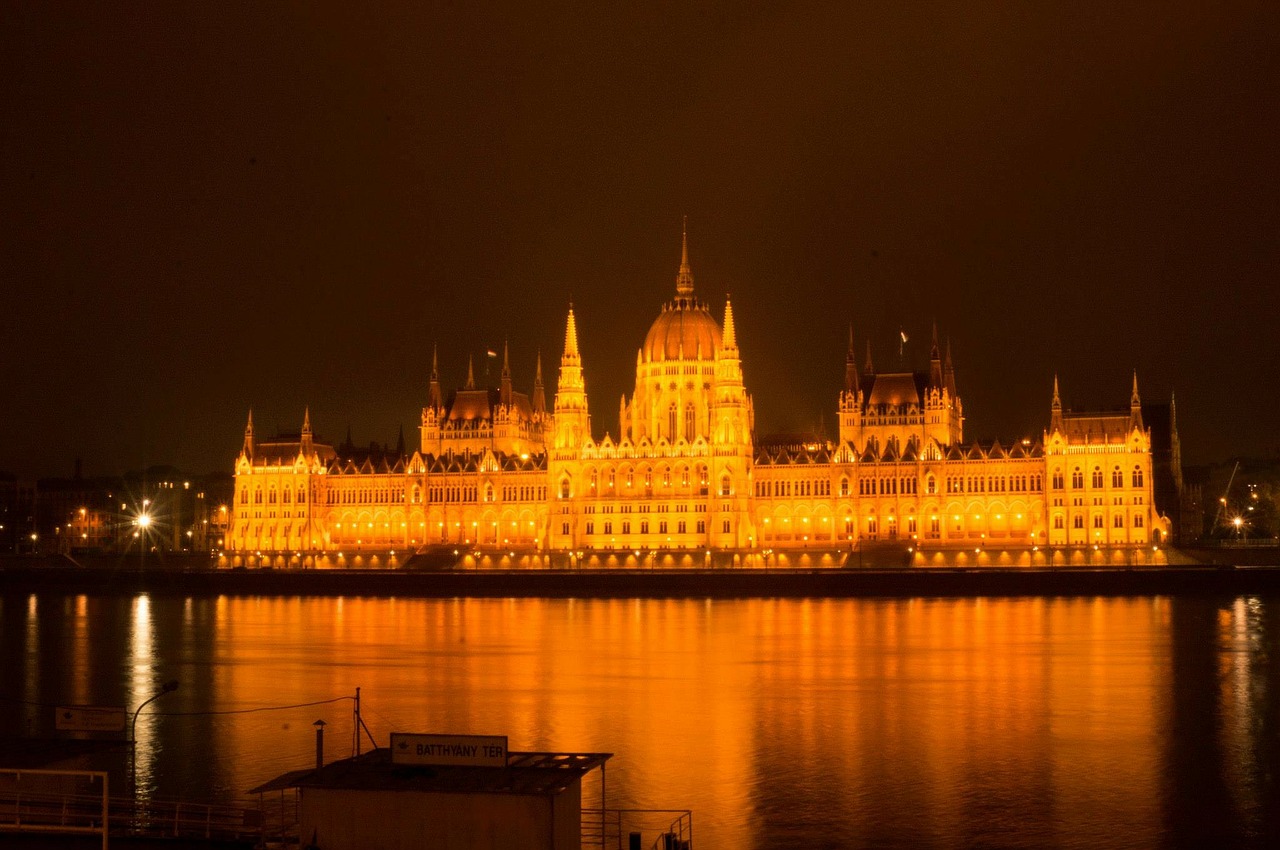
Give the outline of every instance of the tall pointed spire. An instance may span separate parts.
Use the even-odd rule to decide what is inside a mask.
[[[1131,426],[1143,431],[1144,427],[1141,406],[1141,401],[1139,393],[1136,369],[1133,374],[1133,378],[1131,400]]]
[[[305,456],[310,457],[314,450],[314,445],[309,413],[309,405],[304,410],[304,419],[300,436],[300,452]]]
[[[687,217],[685,215],[682,236],[682,255],[677,280],[677,295],[682,296],[692,295],[694,283],[688,256],[687,227]]]
[[[855,392],[858,387],[858,382],[857,375],[858,369],[855,354],[853,326],[851,321],[848,331],[848,345],[845,368],[845,392],[850,393]]]
[[[545,393],[542,374],[542,368],[540,350],[537,355],[535,377],[532,396],[531,400],[534,413],[544,413],[546,409]]]
[[[932,326],[932,336],[930,354],[930,384],[935,387],[941,388],[944,383],[944,379],[942,365],[939,350],[937,324],[935,319]]]
[[[438,364],[438,351],[436,345],[433,345],[432,367],[431,371],[429,389],[429,406],[433,408],[439,409],[443,407],[443,398],[439,379]]]
[[[954,400],[956,395],[955,378],[954,369],[951,351],[951,344],[949,336],[946,342],[946,349],[944,365],[944,379],[946,388]]]
[[[244,435],[243,452],[250,457],[254,454],[254,434],[252,409],[250,408],[248,413],[248,417]]]
[[[875,373],[872,357],[871,342],[869,338],[868,338],[866,346],[866,356],[864,366],[864,370],[865,374],[871,375]]]
[[[570,303],[565,332],[565,350],[562,356],[554,405],[554,445],[559,448],[580,447],[590,436],[590,420],[581,357],[579,352],[576,320],[572,305]]]
[[[1051,406],[1051,417],[1049,433],[1062,432],[1065,430],[1064,425],[1063,412],[1059,389],[1059,382],[1057,374],[1055,372],[1053,387],[1053,394]]]
[[[510,368],[509,363],[509,356],[508,343],[504,339],[502,369],[500,379],[500,400],[502,404],[510,405],[513,401],[513,388]]]
[[[468,363],[468,369],[465,389],[470,390],[475,390],[475,384],[473,362],[473,356],[469,354]]]
[[[723,345],[726,350],[733,351],[737,350],[736,335],[736,331],[730,296],[726,295],[726,299],[723,338]]]
[[[575,315],[572,304],[570,302],[566,328],[564,358],[572,357],[579,358],[578,338]]]

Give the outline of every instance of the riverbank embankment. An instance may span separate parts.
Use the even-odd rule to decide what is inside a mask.
[[[45,592],[101,594],[142,592],[179,595],[326,596],[451,598],[460,597],[629,598],[729,598],[1063,596],[1103,596],[1280,593],[1280,567],[1182,567],[1123,569],[916,568],[880,569],[756,570],[446,571],[436,572],[380,571],[180,570],[94,569],[53,566],[26,567],[10,564],[0,567],[0,593]]]

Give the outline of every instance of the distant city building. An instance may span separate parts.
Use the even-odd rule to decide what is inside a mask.
[[[234,478],[226,473],[194,476],[169,467],[154,467],[124,476],[82,477],[78,460],[73,477],[49,477],[26,483],[0,474],[0,553],[81,555],[120,554],[131,552],[206,552],[225,549],[226,533],[230,525]]]
[[[747,391],[732,306],[726,298],[722,324],[695,294],[686,238],[673,299],[663,306],[637,353],[634,392],[620,399],[618,437],[593,435],[575,312],[570,306],[554,402],[548,410],[539,359],[531,394],[515,391],[506,347],[498,388],[477,387],[471,367],[464,388],[443,395],[435,355],[416,451],[360,451],[316,441],[306,413],[300,433],[270,440],[256,438],[251,413],[235,468],[234,515],[226,544],[228,564],[388,564],[425,548],[442,546],[491,563],[552,563],[655,566],[721,563],[846,564],[853,551],[899,552],[915,562],[1032,563],[1071,561],[1141,561],[1155,557],[1172,528],[1155,503],[1157,477],[1177,492],[1181,464],[1171,403],[1163,417],[1158,475],[1135,374],[1127,408],[1082,414],[1064,408],[1055,378],[1046,431],[1038,438],[968,443],[949,343],[941,352],[935,327],[927,371],[875,369],[870,348],[858,366],[851,330],[843,388],[833,395],[840,426],[838,440],[756,441],[753,400]]]

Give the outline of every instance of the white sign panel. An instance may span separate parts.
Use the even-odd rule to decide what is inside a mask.
[[[507,763],[507,746],[508,740],[506,736],[492,736],[391,733],[392,762],[400,764],[505,767]]]
[[[62,731],[84,731],[121,732],[125,730],[126,716],[126,709],[122,707],[98,706],[62,706],[56,708],[55,729]]]

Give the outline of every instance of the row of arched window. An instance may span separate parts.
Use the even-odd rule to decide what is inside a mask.
[[[292,500],[293,489],[286,487],[278,489],[273,487],[265,491],[266,504],[277,504],[277,499],[284,504],[290,504]],[[255,489],[253,498],[254,504],[264,504],[264,490],[259,487]],[[307,501],[306,488],[298,487],[296,493],[296,501],[301,504]],[[249,494],[247,488],[240,491],[240,504],[248,504]]]
[[[946,476],[946,489],[948,493],[992,493],[1015,492],[1039,492],[1042,487],[1042,477],[1038,474],[1021,474],[1017,475],[983,476]]]
[[[1093,489],[1103,489],[1105,482],[1105,477],[1101,466],[1094,466],[1090,476],[1090,484]],[[1141,466],[1135,465],[1130,475],[1130,486],[1134,488],[1141,488],[1145,486],[1145,475]],[[1085,485],[1085,474],[1081,467],[1074,467],[1071,476],[1071,489],[1083,489]],[[1123,488],[1125,479],[1124,473],[1119,466],[1115,466],[1112,471],[1111,478],[1111,488]],[[1065,489],[1065,482],[1063,470],[1059,467],[1054,469],[1051,480],[1053,489],[1058,490]]]

